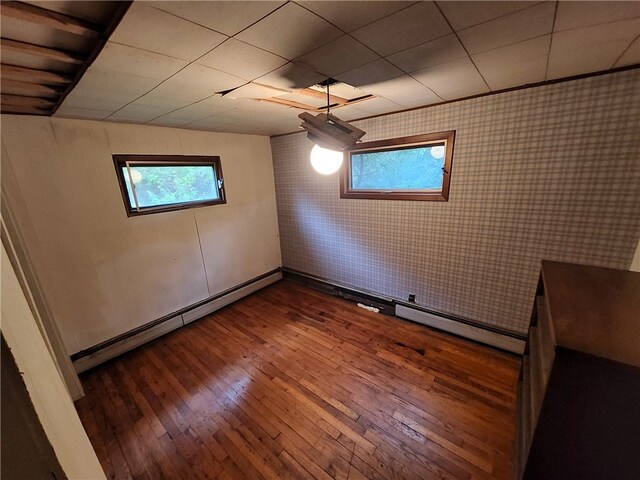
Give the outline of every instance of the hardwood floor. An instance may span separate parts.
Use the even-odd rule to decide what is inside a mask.
[[[510,479],[514,431],[515,388],[520,358],[405,321],[366,311],[351,303],[284,280],[192,324],[96,368],[81,377],[88,395],[75,404],[108,478],[125,479],[186,479],[209,478],[234,479]]]

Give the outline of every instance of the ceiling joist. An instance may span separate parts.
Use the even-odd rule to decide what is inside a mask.
[[[42,84],[64,85],[70,83],[71,79],[59,73],[11,65],[2,64],[0,70],[1,78],[31,83]]]
[[[25,106],[7,105],[6,107],[3,103],[2,108],[2,114],[16,114],[39,115],[47,115],[51,113],[51,108],[37,107]]]
[[[46,109],[51,108],[56,104],[51,100],[41,98],[6,94],[1,94],[1,102],[4,110],[5,106],[9,107],[13,107],[17,106],[22,107],[30,107]]]
[[[36,45],[24,42],[2,38],[0,41],[0,45],[4,51],[8,50],[24,54],[38,56],[73,64],[82,64],[84,60],[71,53],[56,49]]]
[[[59,95],[60,91],[51,87],[42,85],[11,80],[7,80],[3,79],[1,84],[2,92],[8,94],[33,97],[55,97]]]
[[[0,11],[3,16],[25,21],[43,26],[52,28],[74,34],[92,38],[97,38],[101,36],[102,32],[102,28],[90,22],[22,2],[10,1],[1,2]]]

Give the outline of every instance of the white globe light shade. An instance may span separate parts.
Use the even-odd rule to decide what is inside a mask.
[[[433,146],[435,147],[431,147],[431,155],[435,158],[439,159],[444,157],[445,155],[445,147],[443,146]]]
[[[320,174],[328,175],[336,172],[341,167],[343,160],[343,153],[339,151],[331,150],[316,145],[315,144],[310,153],[310,160],[313,167]]]

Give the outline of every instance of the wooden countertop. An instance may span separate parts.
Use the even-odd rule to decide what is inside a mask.
[[[557,345],[624,363],[640,367],[640,273],[550,261],[542,261],[542,273],[548,310],[553,323]]]

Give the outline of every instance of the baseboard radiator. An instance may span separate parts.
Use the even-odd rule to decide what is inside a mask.
[[[283,267],[285,278],[333,295],[340,296],[347,299],[376,307],[383,313],[392,315],[479,342],[480,343],[518,354],[523,354],[525,346],[525,338],[521,336],[450,315],[426,309],[418,305],[387,297],[382,297],[372,292],[364,291],[316,277],[299,271]]]
[[[85,371],[148,342],[210,314],[221,308],[282,279],[282,272],[278,269],[255,278],[196,304],[192,305],[172,314],[148,323],[131,331],[70,356],[77,373]]]

